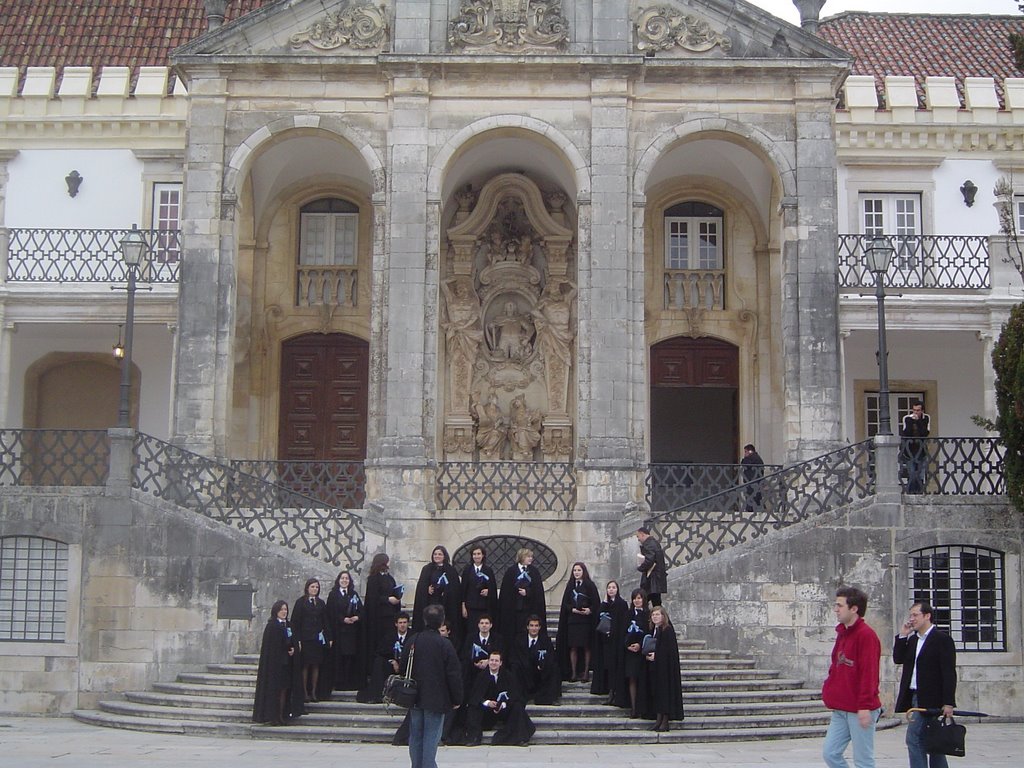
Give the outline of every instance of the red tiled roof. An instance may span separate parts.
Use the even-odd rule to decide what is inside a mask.
[[[0,0],[0,66],[53,66],[59,69],[65,66],[91,66],[97,71],[104,66],[154,66],[169,65],[170,51],[207,31],[204,0]],[[225,21],[230,21],[266,4],[272,0],[229,0]]]
[[[924,77],[929,76],[955,77],[962,102],[964,77],[995,77],[1001,103],[1003,96],[1002,82],[1005,78],[1024,77],[1024,72],[1016,68],[1008,38],[1011,32],[1024,33],[1024,16],[891,14],[858,12],[846,12],[820,21],[819,34],[823,39],[855,56],[851,74],[874,76],[880,96],[885,75],[915,76],[919,102],[924,105]]]

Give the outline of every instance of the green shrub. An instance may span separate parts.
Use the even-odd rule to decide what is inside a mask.
[[[1008,495],[1016,508],[1024,513],[1024,304],[1019,304],[1011,311],[993,351],[992,360],[995,377],[997,416],[995,425],[1006,448],[1004,467]]]

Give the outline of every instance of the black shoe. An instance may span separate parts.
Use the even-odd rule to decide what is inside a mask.
[[[479,738],[472,738],[467,740],[463,746],[472,747],[480,746],[482,742],[482,739],[478,737]]]

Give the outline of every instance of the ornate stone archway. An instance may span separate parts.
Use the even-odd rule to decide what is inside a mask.
[[[521,174],[507,173],[492,178],[477,195],[470,187],[457,194],[458,209],[448,233],[447,273],[442,281],[443,309],[441,323],[444,339],[442,375],[446,400],[443,447],[447,460],[569,461],[572,453],[573,421],[570,415],[571,384],[575,378],[575,338],[576,270],[572,228],[567,225],[564,192],[551,192],[545,196],[533,181]]]

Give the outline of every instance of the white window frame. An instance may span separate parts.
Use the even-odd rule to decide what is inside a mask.
[[[358,236],[359,214],[355,212],[345,213],[324,213],[302,212],[300,216],[300,241],[298,262],[300,266],[356,266],[358,261]],[[346,241],[345,249],[339,260],[337,239],[339,232],[339,224],[343,225],[341,232]],[[322,235],[322,248],[312,252],[310,247],[314,242],[314,236],[318,238]],[[319,232],[315,231],[314,225],[322,222],[326,226]]]
[[[918,400],[925,405],[925,412],[929,413],[925,390],[906,390],[904,391],[890,391],[889,396],[891,423],[894,434],[898,432],[899,426],[902,422],[903,417],[911,412],[911,403]],[[878,430],[878,420],[879,394],[878,390],[865,390],[862,403],[865,430],[867,439],[875,436]]]
[[[177,262],[180,258],[180,232],[182,223],[183,185],[179,182],[154,182],[152,186],[152,229],[157,233],[154,245],[154,255],[157,261],[166,263]],[[158,234],[165,231],[174,232],[174,235]]]
[[[894,236],[895,251],[891,269],[903,272],[918,272],[921,268],[919,240],[915,239],[922,234],[923,218],[923,195],[919,192],[861,192],[858,201],[859,219],[862,234],[868,238],[883,235]]]
[[[722,270],[724,262],[723,235],[723,217],[688,217],[664,216],[665,253],[664,258],[665,268],[671,270]],[[686,228],[686,234],[681,236],[686,238],[685,255],[677,245],[680,232],[673,230],[681,226]],[[713,240],[713,247],[707,247],[709,238]],[[712,252],[709,259],[708,251]]]

